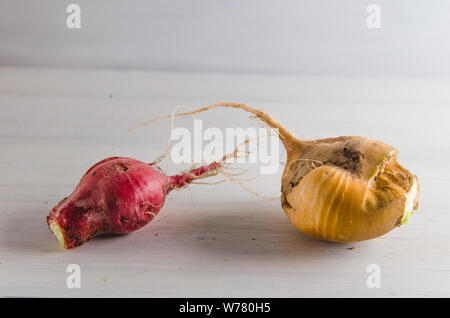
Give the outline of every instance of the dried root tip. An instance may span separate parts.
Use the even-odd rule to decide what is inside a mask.
[[[239,153],[241,149],[250,143],[254,139],[247,139],[238,146],[234,151],[223,156],[220,161],[216,161],[208,165],[203,166],[195,169],[195,164],[189,171],[176,175],[169,177],[168,184],[168,190],[178,189],[184,187],[189,184],[196,180],[202,179],[213,176],[217,175],[221,172],[223,174],[222,170],[230,165],[230,163],[226,161],[230,159],[234,159],[239,157]]]
[[[258,177],[258,176],[248,179],[244,180],[235,178],[230,174],[223,171],[219,172],[226,177],[225,178],[229,181],[236,183],[242,187],[245,190],[251,194],[256,196],[264,200],[279,200],[281,196],[273,197],[268,197],[261,194],[253,190],[242,181],[250,181]]]
[[[287,150],[298,147],[302,145],[306,144],[306,142],[300,140],[296,137],[289,131],[282,124],[267,113],[261,110],[256,109],[244,104],[228,102],[224,102],[207,106],[193,111],[181,113],[158,117],[149,121],[140,123],[135,126],[136,127],[147,125],[159,120],[181,116],[193,115],[216,108],[223,107],[229,107],[238,108],[250,113],[254,115],[262,121],[272,128],[277,130],[280,138]]]

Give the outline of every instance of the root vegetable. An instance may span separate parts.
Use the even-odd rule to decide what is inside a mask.
[[[171,176],[167,176],[155,169],[150,165],[134,159],[119,157],[111,157],[97,163],[86,172],[70,196],[64,199],[53,208],[47,218],[48,225],[52,233],[56,236],[63,247],[69,249],[79,246],[98,234],[104,233],[123,234],[135,231],[149,223],[158,213],[162,207],[166,197],[170,191],[184,187],[194,180],[215,174],[222,164],[217,162],[191,170],[187,173]]]
[[[281,183],[281,201],[282,207],[291,222],[303,233],[314,238],[336,242],[353,242],[375,238],[408,221],[412,213],[418,206],[420,192],[417,177],[397,163],[397,149],[383,142],[358,136],[347,136],[306,141],[298,139],[276,120],[266,113],[243,104],[231,103],[219,103],[189,112],[176,114],[175,116],[191,115],[219,107],[229,107],[238,108],[251,113],[271,127],[277,130],[287,152],[287,160]],[[171,116],[164,116],[143,124]]]

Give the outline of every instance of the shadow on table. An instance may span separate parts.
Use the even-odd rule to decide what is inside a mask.
[[[56,238],[49,230],[46,221],[46,216],[49,211],[41,211],[46,215],[41,217],[29,217],[21,214],[13,218],[8,218],[3,225],[8,229],[0,234],[0,244],[6,247],[8,250],[16,252],[30,252],[44,254],[60,253],[66,251],[59,243]],[[119,240],[124,235],[101,234],[92,240],[106,240],[109,242],[113,240]]]
[[[267,258],[272,256],[279,258],[291,258],[297,256],[304,258],[311,257],[324,257],[349,252],[356,244],[344,244],[332,243],[313,239],[304,235],[293,226],[282,211],[273,211],[269,208],[261,209],[265,211],[248,210],[244,211],[223,211],[205,217],[205,213],[197,214],[193,211],[188,215],[179,215],[175,218],[167,219],[165,226],[170,232],[171,237],[177,237],[177,244],[183,244],[186,249],[191,249],[206,254],[222,255],[225,259],[230,255],[244,255],[256,258]]]
[[[58,253],[64,250],[59,243],[55,242],[55,237],[50,232],[46,222],[47,210],[39,211],[28,209],[21,209],[20,213],[15,213],[6,219],[2,225],[6,229],[0,235],[1,245],[5,246],[8,250],[16,252],[29,252],[50,253]]]

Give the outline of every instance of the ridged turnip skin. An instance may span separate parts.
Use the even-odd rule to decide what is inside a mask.
[[[308,144],[300,144],[297,151],[291,149],[282,180],[282,206],[290,221],[303,233],[314,238],[334,242],[354,242],[368,240],[385,234],[404,223],[418,206],[420,191],[417,177],[397,162],[397,149],[380,141],[357,136],[342,136],[334,138],[318,139]]]
[[[171,178],[156,170],[148,164],[131,158],[111,157],[100,162],[91,167],[84,175],[70,196],[59,203],[53,208],[47,218],[47,222],[52,231],[57,227],[62,237],[59,238],[64,247],[68,249],[81,245],[96,235],[102,233],[124,234],[134,231],[148,224],[157,214],[163,205],[165,197],[171,188],[169,184]]]

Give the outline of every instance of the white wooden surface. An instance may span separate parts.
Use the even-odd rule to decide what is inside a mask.
[[[450,216],[448,207],[450,139],[448,120],[450,116],[450,81],[439,79],[379,79],[275,76],[107,71],[1,68],[0,76],[0,296],[112,296],[189,297],[212,296],[236,297],[362,296],[450,296]],[[97,238],[74,250],[64,251],[48,231],[45,218],[52,206],[69,193],[90,165],[108,156],[121,155],[151,162],[162,150],[169,136],[168,121],[130,133],[126,129],[138,121],[171,112],[179,104],[201,106],[219,101],[239,101],[263,107],[296,131],[299,137],[306,138],[345,135],[362,135],[384,140],[400,148],[400,162],[419,176],[422,192],[421,205],[409,224],[377,239],[355,244],[332,244],[306,238],[290,224],[277,201],[264,201],[249,194],[232,182],[213,186],[195,185],[173,194],[156,220],[140,231],[126,236]],[[257,123],[247,120],[247,115],[235,110],[216,110],[200,116],[209,126],[230,127]],[[254,189],[268,196],[279,195],[281,170],[277,175],[262,176],[250,184]],[[81,289],[67,289],[66,284],[66,266],[71,263],[80,264],[82,271]],[[369,289],[366,284],[368,264],[379,264],[381,268],[381,289]],[[171,173],[181,169],[166,161],[162,167]],[[175,123],[189,127],[193,119],[180,119]]]

